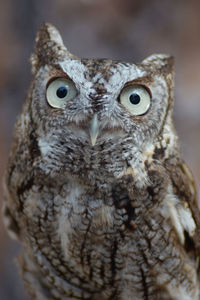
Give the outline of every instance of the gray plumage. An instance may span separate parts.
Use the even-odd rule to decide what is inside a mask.
[[[5,222],[11,234],[21,242],[23,250],[19,258],[19,264],[31,299],[46,300],[60,299],[121,300],[199,300],[198,262],[199,248],[199,213],[193,178],[181,157],[177,137],[172,121],[173,101],[173,58],[167,55],[155,54],[138,64],[102,59],[80,59],[71,54],[65,47],[57,30],[51,24],[44,24],[37,34],[35,52],[31,57],[32,69],[34,76],[27,99],[16,125],[14,138],[4,182],[4,191],[5,199],[4,208]]]

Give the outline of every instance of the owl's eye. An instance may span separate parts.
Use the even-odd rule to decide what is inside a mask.
[[[72,81],[68,80],[70,79],[62,78],[57,78],[48,85],[46,92],[46,98],[49,105],[55,108],[62,108],[67,101],[71,100],[76,96],[77,92],[76,88]]]
[[[148,110],[150,106],[151,100],[151,96],[147,89],[144,86],[140,85],[129,85],[123,89],[120,95],[120,103],[133,115],[141,115],[145,114]]]

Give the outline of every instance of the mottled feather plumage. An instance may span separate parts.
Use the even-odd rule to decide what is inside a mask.
[[[71,54],[65,47],[57,30],[51,24],[44,24],[37,35],[35,50],[31,60],[34,78],[21,114],[16,124],[14,138],[4,182],[4,208],[5,222],[11,234],[21,242],[23,251],[19,258],[19,264],[31,299],[46,300],[54,299],[127,300],[199,300],[198,258],[199,254],[199,212],[193,179],[181,156],[177,136],[172,122],[173,100],[173,58],[167,55],[155,54],[138,64],[102,59],[80,59]],[[120,96],[125,87],[133,85],[145,87],[151,96],[151,106],[145,114],[134,115],[120,103]],[[71,81],[76,87],[77,95],[64,104],[63,108],[53,108],[46,101],[46,90],[53,79],[61,77]]]

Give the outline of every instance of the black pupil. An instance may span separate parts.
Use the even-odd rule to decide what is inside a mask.
[[[134,93],[130,95],[129,99],[131,103],[135,105],[139,104],[140,100],[140,96],[138,94]]]
[[[56,92],[57,97],[62,98],[63,98],[67,95],[68,91],[66,87],[62,86],[58,88]]]

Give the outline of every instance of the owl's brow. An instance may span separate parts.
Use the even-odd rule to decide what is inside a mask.
[[[50,81],[53,79],[61,77],[64,77],[70,80],[72,80],[67,73],[63,71],[64,70],[60,67],[61,66],[57,64],[52,67],[55,67],[51,70],[50,70],[49,74],[51,78],[50,78],[49,82]]]
[[[150,84],[153,82],[153,78],[149,75],[148,76],[144,76],[139,78],[137,78],[133,80],[126,82],[125,86],[131,85],[134,84],[138,84],[145,85],[149,86],[147,85]]]

